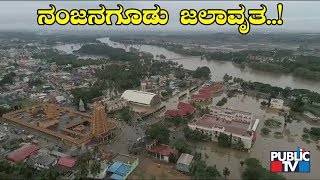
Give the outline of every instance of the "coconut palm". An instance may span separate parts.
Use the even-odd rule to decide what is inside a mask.
[[[226,180],[227,176],[229,176],[230,174],[230,171],[226,166],[223,170],[223,176],[224,174]]]

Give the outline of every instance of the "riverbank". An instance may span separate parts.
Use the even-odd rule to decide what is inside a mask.
[[[196,57],[184,56],[171,51],[169,51],[164,48],[155,46],[145,45],[136,45],[124,44],[111,41],[109,38],[100,38],[99,41],[107,44],[112,47],[126,49],[124,50],[129,51],[131,47],[136,49],[142,51],[150,53],[155,57],[158,55],[162,54],[166,56],[166,60],[170,60],[179,64],[183,65],[183,67],[190,70],[194,70],[200,66],[205,66],[209,67],[212,73],[211,80],[216,81],[221,80],[226,73],[235,77],[241,78],[247,81],[256,81],[269,84],[273,86],[283,87],[281,88],[290,87],[293,89],[306,89],[320,93],[320,82],[309,81],[304,79],[298,78],[288,74],[282,75],[274,73],[252,70],[254,69],[248,68],[242,69],[237,65],[231,62],[223,61],[209,61]],[[81,44],[63,44],[65,45],[54,46],[54,48],[63,51],[67,53],[72,54],[74,50],[77,50],[81,48]]]
[[[132,40],[124,38],[112,37],[109,39],[115,42],[133,45],[136,44],[140,44],[156,46],[164,48],[169,51],[171,51],[182,55],[189,56],[201,56],[203,59],[204,57],[209,61],[215,60],[232,62],[238,64],[240,68],[249,67],[255,70],[274,73],[283,74],[287,74],[304,79],[310,80],[314,81],[319,82],[320,76],[320,69],[316,67],[320,66],[320,57],[314,56],[310,56],[297,55],[294,50],[285,49],[261,50],[248,50],[246,49],[238,51],[232,52],[226,52],[218,50],[213,51],[200,45],[195,45],[192,47],[187,47],[180,44],[173,43],[169,42],[162,42],[152,41],[145,39],[140,39],[136,42]]]

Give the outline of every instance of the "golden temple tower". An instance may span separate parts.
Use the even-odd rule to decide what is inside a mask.
[[[57,111],[55,107],[53,107],[55,106],[51,104],[47,104],[45,107],[45,112],[48,118],[53,119],[51,120],[56,120],[57,118]]]
[[[102,105],[98,105],[94,108],[93,112],[92,123],[92,132],[95,138],[103,139],[111,133],[111,129],[112,130],[116,128],[116,125],[112,122],[107,120],[107,119],[104,106]]]

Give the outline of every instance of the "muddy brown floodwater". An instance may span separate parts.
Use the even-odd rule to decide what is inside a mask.
[[[244,80],[261,82],[270,84],[274,86],[283,87],[283,88],[287,86],[293,88],[302,89],[306,89],[320,93],[320,81],[312,81],[295,77],[289,74],[281,74],[259,71],[254,70],[249,68],[241,69],[231,62],[214,60],[206,61],[208,60],[203,60],[199,57],[192,57],[179,54],[165,49],[161,47],[149,45],[129,45],[121,43],[113,42],[107,37],[105,38],[96,39],[101,42],[113,47],[118,48],[122,48],[129,52],[130,47],[136,48],[140,51],[149,52],[154,56],[162,54],[166,56],[166,58],[183,65],[183,67],[187,69],[194,70],[200,66],[205,66],[209,67],[212,73],[212,80],[216,80],[220,81],[226,73],[235,77],[243,78]],[[65,44],[61,45],[54,46],[56,49],[70,53],[81,48],[82,44]],[[85,55],[81,55],[80,58],[96,58],[99,56]]]
[[[228,167],[231,172],[229,179],[239,179],[241,175],[241,171],[246,167],[241,168],[240,161],[244,160],[249,157],[253,157],[259,159],[262,164],[265,168],[270,169],[270,151],[295,151],[298,146],[305,148],[311,152],[311,173],[283,173],[283,175],[289,179],[320,179],[319,169],[320,165],[320,152],[317,150],[316,143],[312,142],[308,144],[301,140],[301,136],[303,133],[303,127],[309,128],[312,126],[304,121],[288,123],[284,130],[284,118],[275,111],[267,111],[260,108],[260,102],[263,100],[259,100],[253,97],[243,95],[239,95],[236,97],[230,98],[224,106],[226,107],[230,107],[241,110],[253,112],[254,117],[261,120],[257,129],[257,139],[250,152],[240,152],[236,150],[219,147],[215,142],[197,144],[197,151],[202,153],[202,157],[206,161],[208,165],[216,165],[218,169],[222,172],[223,168]],[[273,118],[282,122],[282,127],[271,129],[270,135],[266,136],[260,135],[261,130],[264,126],[264,121],[269,118]],[[225,94],[223,96],[215,97],[212,104],[216,104]],[[274,132],[283,132],[283,135],[279,137],[274,137]],[[207,159],[205,156],[207,154]]]

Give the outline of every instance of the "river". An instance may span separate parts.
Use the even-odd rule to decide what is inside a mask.
[[[200,66],[206,66],[210,68],[212,76],[212,80],[221,81],[223,76],[227,73],[232,76],[242,78],[247,81],[253,81],[271,84],[271,85],[281,87],[283,88],[287,86],[296,89],[306,89],[320,93],[320,81],[317,82],[299,78],[288,74],[273,73],[254,70],[250,68],[242,69],[238,67],[232,62],[220,61],[213,60],[209,61],[205,60],[202,60],[198,57],[194,57],[186,56],[169,51],[164,48],[156,46],[148,45],[129,45],[121,43],[114,42],[106,38],[102,38],[98,40],[109,45],[110,46],[118,48],[122,48],[128,51],[130,47],[132,47],[142,51],[148,52],[154,55],[154,57],[161,54],[165,55],[167,59],[173,59],[172,61],[176,62],[183,65],[187,69],[194,70]],[[64,51],[71,54],[73,50],[77,50],[82,46],[79,44],[66,44],[55,46],[55,48]]]

